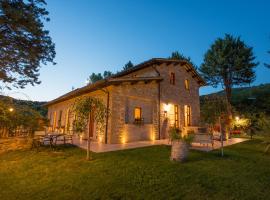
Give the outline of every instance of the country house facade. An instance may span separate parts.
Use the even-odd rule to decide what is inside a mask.
[[[49,131],[59,132],[72,133],[72,122],[76,116],[72,115],[71,108],[76,97],[87,95],[101,99],[110,111],[110,115],[106,120],[106,127],[103,134],[97,133],[94,129],[90,134],[94,140],[104,143],[121,143],[145,140],[154,140],[168,138],[168,130],[170,126],[176,126],[183,130],[183,133],[190,129],[196,130],[200,123],[199,87],[206,85],[204,81],[192,66],[188,62],[181,60],[154,58],[138,65],[130,69],[119,73],[108,78],[72,91],[58,98],[47,103],[48,109],[48,117],[50,121]]]

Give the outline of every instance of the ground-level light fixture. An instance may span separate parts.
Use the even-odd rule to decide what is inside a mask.
[[[13,112],[14,110],[14,108],[9,108],[9,110],[8,108],[9,112]]]

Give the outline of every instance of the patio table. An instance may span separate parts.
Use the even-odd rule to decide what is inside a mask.
[[[45,134],[43,140],[46,139],[48,139],[50,143],[50,146],[51,148],[57,145],[56,142],[57,144],[57,138],[63,136],[64,136],[64,134],[56,133],[50,133],[46,135]]]

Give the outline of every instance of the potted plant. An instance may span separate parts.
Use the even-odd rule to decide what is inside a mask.
[[[179,128],[173,127],[171,127],[169,131],[169,135],[171,140],[171,155],[170,160],[174,161],[178,161],[181,162],[185,161],[188,155],[190,145],[194,137],[193,134],[188,134],[184,136],[181,135],[181,131],[182,132]]]

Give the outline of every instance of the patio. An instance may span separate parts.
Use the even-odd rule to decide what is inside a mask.
[[[164,140],[145,141],[141,141],[129,143],[121,144],[106,144],[95,142],[91,142],[90,148],[91,150],[92,151],[97,153],[102,152],[118,151],[119,150],[131,149],[143,147],[158,145],[170,145],[170,143],[168,139],[162,139]],[[191,150],[192,149],[208,152],[214,149],[217,149],[221,147],[221,143],[218,141],[214,141],[214,145],[213,148],[209,145],[210,146],[196,144],[192,144]],[[87,140],[82,140],[82,139],[78,137],[74,137],[73,140],[73,144],[83,149],[87,149]],[[232,138],[227,141],[224,141],[223,147],[228,146],[242,142],[246,141],[249,139],[241,138]]]

